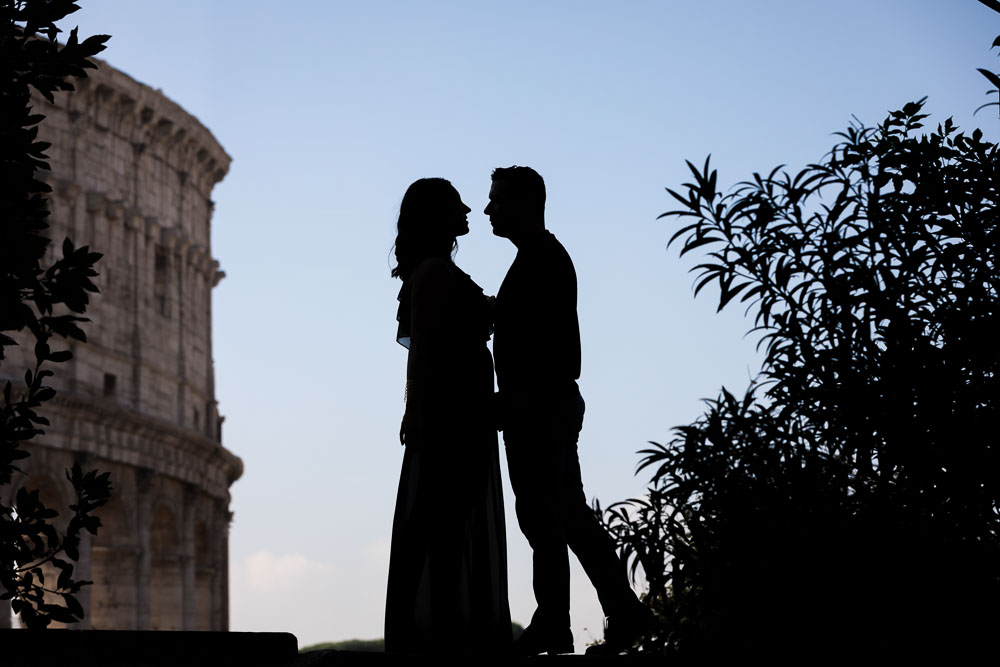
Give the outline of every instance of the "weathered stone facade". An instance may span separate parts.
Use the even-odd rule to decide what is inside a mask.
[[[74,358],[68,363],[52,365],[58,396],[42,408],[51,423],[45,435],[32,441],[22,474],[6,492],[11,493],[20,485],[41,490],[42,499],[55,508],[68,508],[71,490],[63,472],[75,462],[111,473],[115,499],[100,511],[103,526],[96,537],[84,541],[76,576],[94,581],[81,598],[88,616],[78,628],[228,630],[228,567],[229,487],[242,474],[242,462],[221,445],[221,419],[215,399],[211,320],[211,291],[223,275],[210,253],[211,191],[227,172],[231,160],[204,125],[163,95],[103,63],[71,93],[58,93],[54,105],[37,96],[35,110],[47,116],[40,127],[40,139],[51,142],[51,253],[60,253],[64,237],[105,255],[98,264],[100,294],[94,295],[88,309],[87,344],[70,343]],[[11,349],[0,370],[0,375],[17,383],[33,360],[31,345]],[[8,616],[0,609],[0,627]]]

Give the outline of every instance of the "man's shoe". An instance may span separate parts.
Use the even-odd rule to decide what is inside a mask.
[[[653,632],[657,626],[656,618],[649,608],[639,603],[631,612],[607,617],[605,624],[604,643],[589,647],[585,654],[592,655],[618,655],[633,647],[637,641]]]
[[[556,630],[542,629],[530,624],[513,644],[513,654],[517,656],[532,656],[547,653],[551,655],[570,653],[574,653],[573,636],[571,629],[567,627]]]

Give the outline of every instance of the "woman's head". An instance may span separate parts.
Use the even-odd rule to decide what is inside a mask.
[[[450,257],[457,246],[456,238],[469,232],[467,216],[471,209],[463,203],[459,194],[449,181],[441,178],[426,178],[415,181],[407,190],[402,199],[397,225],[397,234],[395,242],[395,254],[397,265],[391,270],[391,275],[405,280],[416,266],[424,259],[432,256]]]

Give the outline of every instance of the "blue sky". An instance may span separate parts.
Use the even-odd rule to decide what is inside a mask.
[[[741,392],[758,365],[748,324],[737,310],[715,315],[714,292],[692,299],[691,260],[664,248],[676,223],[655,218],[672,206],[664,191],[688,180],[684,159],[700,162],[710,153],[725,185],[781,163],[796,168],[821,157],[853,116],[873,125],[891,109],[926,95],[933,122],[952,116],[960,126],[997,136],[995,109],[973,114],[989,87],[974,68],[997,66],[988,46],[1000,31],[1000,17],[973,0],[884,0],[717,2],[314,2],[86,0],[65,26],[113,36],[103,57],[114,66],[164,93],[202,121],[234,159],[230,173],[214,192],[213,252],[228,276],[214,291],[214,353],[225,446],[243,458],[247,472],[232,488],[231,629],[292,631],[305,643],[381,635],[389,536],[401,455],[398,439],[406,352],[394,342],[397,283],[388,276],[398,202],[410,181],[438,175],[452,180],[473,212],[455,262],[494,294],[515,251],[493,235],[483,214],[492,168],[530,164],[547,179],[549,227],[571,252],[579,277],[586,418],[580,444],[585,491],[605,504],[643,493],[645,477],[633,477],[637,451],[649,440],[666,441],[672,426],[692,421],[722,385]],[[512,616],[525,624],[532,611],[529,551],[517,528],[509,485],[506,490]],[[600,633],[600,607],[580,568],[573,571],[573,619],[578,648]]]

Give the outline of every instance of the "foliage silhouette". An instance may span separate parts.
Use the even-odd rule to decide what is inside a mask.
[[[996,106],[1000,107],[1000,75],[984,68],[976,68],[996,89],[987,92],[988,96],[994,93],[998,95],[998,102],[990,102],[982,105],[976,109],[977,113],[980,109],[992,106]],[[1000,14],[1000,3],[996,0],[979,0],[979,2],[994,11]],[[1000,35],[998,35],[992,43],[991,48],[1000,47]]]
[[[299,649],[299,653],[303,653],[311,651],[329,650],[359,652],[384,652],[384,638],[378,638],[376,639],[352,639],[335,642],[324,642],[306,646]],[[512,634],[515,641],[523,632],[525,628],[516,622],[512,622]],[[446,652],[448,647],[442,647],[442,652]]]
[[[643,450],[639,469],[653,471],[647,497],[614,504],[602,513],[605,525],[630,560],[633,577],[640,564],[649,586],[647,600],[661,617],[661,631],[643,649],[700,656],[733,653],[793,654],[825,647],[849,655],[860,649],[899,653],[985,646],[998,620],[995,602],[1000,591],[1000,449],[997,442],[1000,411],[1000,290],[998,208],[1000,201],[998,147],[983,140],[981,131],[961,134],[949,118],[928,135],[920,134],[923,100],[907,104],[875,128],[852,124],[824,160],[792,175],[779,167],[721,194],[708,159],[681,193],[667,190],[681,206],[662,215],[683,222],[670,241],[682,243],[681,256],[697,249],[710,251],[697,267],[696,293],[711,284],[719,286],[719,310],[738,301],[752,314],[764,355],[762,370],[741,399],[724,389],[695,423],[675,428],[672,441]]]
[[[97,67],[87,59],[103,49],[108,36],[95,36],[79,42],[75,28],[64,46],[57,43],[57,22],[80,7],[67,0],[1,0],[0,7],[0,212],[0,363],[4,362],[4,348],[18,343],[4,332],[28,330],[34,340],[35,367],[24,372],[24,390],[16,395],[12,381],[4,383],[0,422],[0,487],[11,484],[17,461],[29,456],[19,445],[42,433],[48,421],[36,411],[56,394],[54,389],[43,384],[53,373],[43,365],[64,362],[72,357],[70,350],[51,348],[54,337],[87,340],[79,324],[88,303],[88,293],[98,291],[90,279],[97,275],[94,266],[101,256],[85,247],[77,248],[68,238],[62,244],[62,257],[45,267],[43,262],[50,241],[45,235],[49,213],[46,195],[52,189],[37,176],[50,169],[44,152],[50,144],[37,141],[38,125],[44,117],[31,112],[31,87],[53,102],[53,92],[73,90],[69,77],[85,77],[85,69]],[[66,473],[76,497],[65,533],[61,535],[50,522],[59,512],[42,504],[37,491],[18,490],[11,507],[0,503],[0,599],[12,599],[12,608],[28,628],[44,628],[54,621],[69,623],[82,619],[84,611],[74,596],[89,582],[73,579],[73,561],[79,558],[78,548],[83,529],[95,535],[101,521],[92,513],[110,497],[109,475],[83,471],[78,464]],[[56,582],[46,582],[43,564],[60,570]]]
[[[357,652],[373,652],[380,653],[384,652],[384,639],[380,638],[376,639],[352,639],[335,642],[324,642],[306,646],[299,649],[299,653],[307,653],[313,651],[323,651],[327,650]]]

